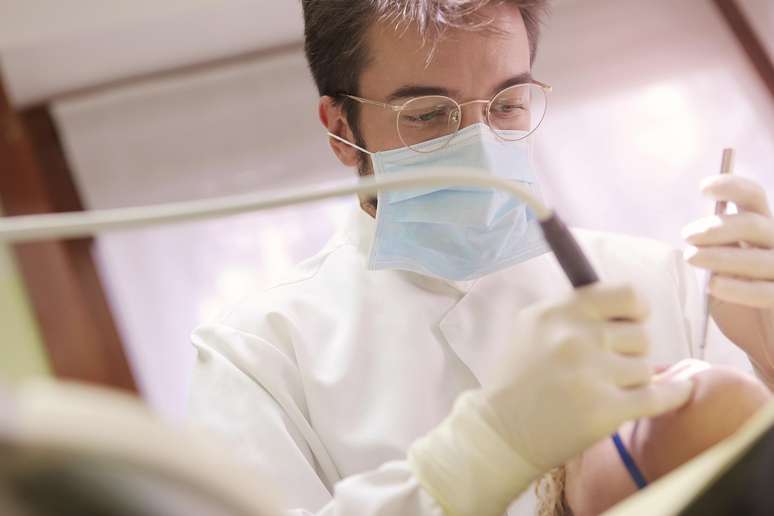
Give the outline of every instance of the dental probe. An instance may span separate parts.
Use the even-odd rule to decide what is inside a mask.
[[[704,360],[706,355],[707,339],[710,316],[710,283],[713,276],[710,271],[706,272],[703,288],[703,298],[702,313],[703,319],[702,330],[699,343],[699,359]],[[733,148],[727,148],[723,150],[720,174],[731,174],[733,171],[735,152]],[[717,217],[725,214],[727,207],[727,202],[723,201],[718,201],[715,203],[714,214]]]
[[[527,205],[538,219],[545,238],[563,271],[575,289],[598,282],[598,277],[577,241],[555,211],[548,208],[525,186],[518,182],[472,172],[461,167],[450,174],[448,166],[442,169],[403,174],[393,177],[366,177],[351,185],[315,185],[302,189],[262,192],[208,199],[156,205],[69,213],[0,217],[0,242],[25,242],[39,240],[62,239],[92,236],[108,231],[199,220],[312,202],[335,197],[354,194],[374,194],[380,191],[430,187],[469,186],[498,189],[510,193]],[[639,489],[647,484],[616,432],[612,437],[620,457]]]

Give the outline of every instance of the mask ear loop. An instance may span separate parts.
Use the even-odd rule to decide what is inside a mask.
[[[327,133],[328,136],[337,140],[366,154],[370,156],[374,156],[374,153],[367,150],[362,147],[343,138],[330,132]]]
[[[360,207],[369,215],[375,219],[377,216],[377,201],[375,197],[360,197]],[[341,137],[330,132],[327,132],[328,136],[370,156],[375,154]]]

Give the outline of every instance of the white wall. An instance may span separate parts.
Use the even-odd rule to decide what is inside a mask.
[[[722,148],[733,145],[738,151],[738,172],[758,179],[770,190],[774,190],[774,102],[712,4],[703,0],[638,2],[631,0],[595,0],[565,4],[551,19],[544,35],[535,76],[553,85],[548,116],[538,135],[538,154],[544,178],[557,202],[567,206],[566,215],[578,224],[618,231],[644,233],[678,244],[680,225],[712,208],[695,194],[699,179],[718,172]],[[611,202],[585,203],[583,198],[610,198]],[[614,202],[625,195],[626,203]]]
[[[316,115],[317,96],[300,52],[269,60],[188,76],[57,103],[54,110],[85,206],[93,209],[199,198],[347,178],[353,173],[336,164]],[[157,408],[173,417],[179,415],[185,400],[193,353],[187,336],[194,326],[212,317],[246,293],[277,280],[284,270],[320,248],[353,203],[351,198],[296,208],[179,226],[113,234],[99,239],[97,259],[122,336],[129,346],[129,358],[144,393]]]
[[[299,0],[77,0],[0,0],[0,59],[12,103],[21,106],[47,99],[60,93],[144,74],[230,56],[259,49],[301,41],[303,28]]]
[[[546,193],[574,225],[657,238],[681,247],[680,229],[692,220],[712,213],[712,203],[699,196],[698,185],[702,178],[719,172],[722,148],[733,147],[737,150],[737,173],[759,180],[774,197],[774,102],[713,4],[704,0],[659,1],[614,0],[591,0],[559,4],[546,28],[535,73],[537,78],[553,85],[548,116],[537,137],[536,155]],[[746,366],[744,358],[713,328],[709,357]]]
[[[757,178],[774,194],[774,111],[772,101],[711,3],[704,0],[588,0],[558,3],[544,35],[535,76],[554,85],[547,121],[538,134],[536,156],[546,194],[569,220],[577,225],[659,238],[680,246],[679,229],[687,222],[711,212],[711,204],[700,197],[697,189],[700,178],[717,172],[722,147],[734,146],[739,152],[738,173]],[[349,177],[351,172],[340,167],[332,157],[316,117],[316,94],[300,52],[281,58],[57,103],[55,113],[87,207],[96,208],[160,202]],[[193,354],[188,342],[189,330],[249,290],[272,281],[291,264],[318,249],[354,201],[348,200],[295,209],[160,229],[127,232],[100,238],[98,263],[142,389],[158,409],[175,417],[181,413]],[[710,357],[741,364],[742,358],[714,332]]]

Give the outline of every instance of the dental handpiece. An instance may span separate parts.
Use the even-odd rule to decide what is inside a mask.
[[[355,185],[312,186],[301,190],[255,193],[218,198],[150,206],[70,213],[0,217],[0,243],[84,237],[117,230],[206,219],[312,202],[352,194],[369,195],[381,191],[429,187],[468,186],[497,189],[510,193],[525,203],[537,217],[546,240],[570,283],[576,289],[598,282],[598,276],[577,241],[555,211],[548,208],[525,186],[517,182],[461,170],[450,174],[447,169],[403,174],[392,177],[375,177],[361,178]],[[642,488],[647,484],[616,432],[612,438],[621,459],[638,487]]]
[[[384,191],[417,188],[455,186],[475,186],[503,190],[523,201],[537,217],[547,242],[574,288],[578,288],[595,282],[599,279],[574,237],[555,212],[544,205],[528,188],[517,182],[470,172],[461,169],[451,173],[446,170],[427,171],[417,174],[402,174],[396,177],[362,178],[354,185],[316,185],[302,189],[256,193],[166,204],[81,212],[0,217],[0,242],[8,243],[95,236],[105,232],[149,226],[162,225],[228,216],[249,212],[319,201],[324,199],[354,194],[366,195]]]
[[[384,191],[417,188],[456,186],[473,186],[498,189],[509,193],[524,202],[538,218],[546,240],[572,285],[578,288],[597,281],[597,276],[575,239],[556,213],[547,207],[525,186],[517,182],[470,172],[460,169],[451,173],[447,169],[389,177],[374,177],[362,178],[354,185],[316,185],[301,189],[254,193],[216,198],[146,206],[80,212],[0,217],[0,242],[8,243],[96,236],[103,232],[194,221],[319,201],[324,199],[354,194],[366,195]]]

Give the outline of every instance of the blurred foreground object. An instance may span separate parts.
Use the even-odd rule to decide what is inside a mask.
[[[22,385],[15,393],[0,392],[0,514],[7,516],[178,516],[263,516],[279,514],[274,491],[253,472],[229,461],[227,454],[218,452],[193,435],[170,428],[154,417],[139,400],[128,395],[105,389],[64,383],[38,381]]]

